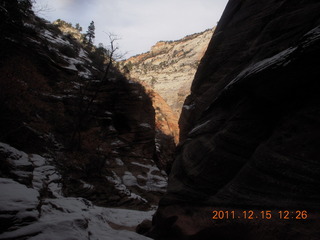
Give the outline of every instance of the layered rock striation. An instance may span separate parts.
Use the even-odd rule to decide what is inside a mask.
[[[155,226],[150,235],[157,239],[166,228],[167,232],[162,239],[209,239],[214,235],[223,239],[282,239],[286,238],[301,239],[318,239],[320,235],[318,228],[319,218],[316,214],[320,207],[320,195],[318,189],[320,182],[320,169],[318,139],[320,134],[319,95],[320,18],[319,17],[320,5],[319,1],[252,1],[242,1],[230,0],[211,40],[207,51],[199,66],[192,85],[192,92],[186,99],[180,120],[180,143],[169,179],[167,194],[162,200],[154,221]],[[285,223],[275,214],[270,221],[262,221],[260,216],[254,214],[254,220],[245,221],[239,214],[235,219],[223,217],[219,220],[208,221],[214,209],[235,210],[272,210],[276,211],[288,209],[291,213],[301,209],[308,210],[310,214],[303,224],[298,221]],[[290,214],[290,219],[296,218]]]
[[[209,29],[203,32],[190,35],[176,41],[160,41],[153,46],[150,51],[130,58],[120,63],[124,71],[128,72],[129,76],[138,81],[146,83],[156,92],[162,97],[177,115],[180,115],[185,98],[190,92],[190,86],[199,63],[206,50],[213,33],[214,29]]]

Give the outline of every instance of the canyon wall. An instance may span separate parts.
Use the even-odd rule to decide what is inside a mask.
[[[130,58],[120,63],[121,68],[128,73],[130,77],[140,82],[146,83],[166,101],[176,115],[180,115],[183,103],[186,97],[190,92],[190,86],[199,63],[206,50],[213,33],[214,29],[209,29],[200,33],[196,33],[175,41],[160,41],[153,46],[150,51]]]
[[[318,190],[320,182],[320,169],[318,140],[320,135],[319,59],[320,53],[320,5],[319,1],[283,0],[256,1],[252,0],[230,0],[217,27],[206,52],[200,64],[192,84],[191,94],[186,99],[180,119],[180,142],[170,176],[166,195],[162,198],[149,235],[156,239],[236,239],[318,239],[320,235],[318,227],[319,223],[320,195]],[[254,210],[253,221],[241,215],[213,220],[212,210]],[[307,210],[310,214],[303,222],[295,221],[296,216],[291,214],[298,210]],[[280,210],[290,210],[290,219],[286,222],[277,214]],[[273,210],[272,219],[265,220],[258,213],[264,210]]]
[[[5,35],[1,35],[1,60],[0,61],[0,141],[29,154],[50,155],[52,165],[59,166],[58,169],[62,176],[59,183],[66,196],[84,197],[101,206],[120,206],[134,209],[149,209],[152,205],[157,205],[159,198],[165,192],[167,177],[165,172],[158,168],[161,165],[157,160],[165,158],[167,160],[172,158],[172,152],[165,156],[156,150],[156,135],[157,135],[157,148],[163,148],[163,142],[173,150],[175,144],[162,137],[161,131],[155,132],[155,111],[152,102],[142,84],[127,80],[111,63],[107,70],[106,64],[98,63],[111,61],[106,56],[99,55],[98,49],[80,42],[78,36],[80,32],[74,31],[61,32],[57,26],[35,16],[31,12],[22,17],[19,27],[12,19],[15,15],[8,9],[5,21],[13,23],[10,29],[5,30]],[[17,171],[10,165],[6,153],[0,152],[0,176],[17,180],[18,177],[12,172]],[[73,32],[79,33],[73,38]]]

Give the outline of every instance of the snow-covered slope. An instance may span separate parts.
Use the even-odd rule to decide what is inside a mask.
[[[98,207],[94,205],[89,201],[83,198],[63,197],[61,189],[61,176],[55,166],[52,165],[50,159],[37,155],[29,155],[6,144],[0,142],[0,151],[2,156],[7,154],[7,159],[1,163],[11,169],[8,174],[12,178],[0,178],[0,239],[65,240],[69,239],[79,240],[96,239],[125,240],[129,239],[136,240],[148,239],[131,231],[125,230],[115,230],[109,225],[116,226],[120,226],[124,229],[132,229],[145,219],[150,219],[154,211],[140,211],[121,209],[117,209]]]
[[[0,57],[5,60],[0,67],[0,107],[1,115],[0,141],[19,148],[27,153],[51,153],[52,161],[61,168],[63,191],[69,196],[86,198],[101,206],[127,207],[131,209],[149,209],[157,204],[160,196],[165,192],[167,178],[165,172],[158,168],[155,141],[155,112],[148,94],[141,84],[128,80],[112,65],[106,53],[102,54],[94,47],[80,42],[69,33],[61,32],[58,27],[43,19],[30,15],[20,27],[23,34],[19,37],[14,35],[5,40],[7,55],[0,53]]]

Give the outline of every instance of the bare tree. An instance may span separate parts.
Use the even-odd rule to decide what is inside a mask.
[[[47,3],[46,4],[42,3],[38,3],[38,2],[34,0],[30,1],[32,2],[32,8],[35,14],[39,15],[46,16],[46,13],[51,12],[55,11],[54,10],[53,8],[49,7]]]
[[[115,34],[108,33],[109,44],[107,50],[106,61],[107,63],[101,78],[99,82],[95,82],[94,88],[92,88],[92,81],[87,81],[79,90],[79,111],[75,120],[75,125],[74,130],[72,134],[71,141],[72,148],[81,149],[81,130],[85,120],[89,117],[89,114],[93,104],[97,99],[104,85],[108,82],[110,75],[112,69],[115,61],[123,57],[124,55],[118,53],[119,48],[116,42],[120,39]]]
[[[119,48],[116,42],[121,39],[116,35],[112,33],[107,33],[109,40],[109,45],[107,50],[108,52],[108,63],[103,76],[102,81],[106,81],[108,79],[108,75],[110,71],[110,69],[113,65],[116,60],[118,60],[122,59],[125,55],[127,53],[119,53]]]

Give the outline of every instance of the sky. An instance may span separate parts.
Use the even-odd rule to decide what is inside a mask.
[[[52,22],[60,18],[65,21],[74,24],[79,23],[85,33],[91,21],[95,23],[95,31],[96,37],[94,41],[95,46],[102,42],[107,47],[109,43],[108,33],[114,34],[118,37],[117,43],[120,51],[127,58],[131,56],[149,51],[151,47],[157,42],[161,40],[166,41],[180,39],[187,35],[200,32],[215,26],[219,20],[228,1],[229,0],[112,0],[44,0],[36,0],[35,11],[39,16]]]

